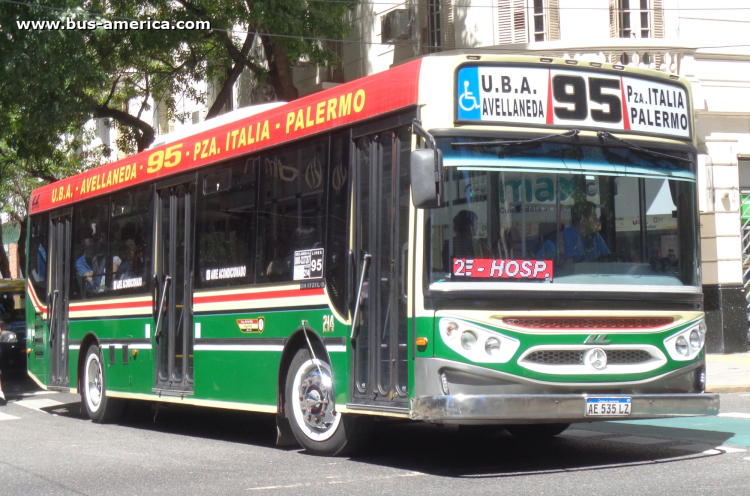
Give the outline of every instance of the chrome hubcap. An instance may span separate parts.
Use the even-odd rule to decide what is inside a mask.
[[[89,362],[87,372],[87,386],[89,405],[93,411],[97,409],[100,403],[102,394],[102,385],[101,370],[97,359],[93,358]]]
[[[298,392],[299,407],[302,413],[302,417],[307,427],[313,431],[320,432],[325,432],[333,425],[336,415],[334,408],[334,404],[330,396],[332,392],[332,388],[330,384],[330,377],[326,376],[321,378],[317,368],[310,369],[299,385]]]

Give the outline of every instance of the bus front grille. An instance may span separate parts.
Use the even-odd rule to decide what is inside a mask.
[[[573,365],[584,364],[583,359],[585,350],[544,350],[533,352],[526,356],[523,361],[534,363],[552,365]],[[646,362],[653,358],[651,354],[644,350],[634,349],[630,350],[624,349],[619,350],[613,350],[606,352],[609,364],[634,364]]]

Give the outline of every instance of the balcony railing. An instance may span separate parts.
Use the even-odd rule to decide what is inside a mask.
[[[680,74],[681,64],[685,56],[693,57],[697,48],[676,45],[660,39],[626,39],[612,38],[601,44],[594,43],[583,45],[557,41],[538,43],[496,46],[499,52],[511,54],[536,54],[543,56],[608,63],[657,70],[671,74]]]

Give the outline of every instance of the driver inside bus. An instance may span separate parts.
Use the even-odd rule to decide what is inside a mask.
[[[562,264],[571,263],[586,262],[603,257],[611,253],[604,240],[599,233],[600,221],[596,211],[596,204],[590,201],[575,202],[571,210],[572,224],[561,231],[562,249],[557,261]],[[555,259],[555,245],[553,241],[547,240],[535,255],[539,259]]]
[[[468,210],[461,210],[453,217],[453,228],[455,235],[453,239],[452,253],[449,260],[449,241],[445,240],[443,246],[443,266],[449,268],[453,259],[472,259],[493,258],[492,251],[485,238],[475,237],[477,233],[478,216],[475,212]]]

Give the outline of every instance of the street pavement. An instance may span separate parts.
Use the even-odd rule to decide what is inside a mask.
[[[745,353],[729,354],[725,355],[715,354],[706,354],[707,380],[707,391],[717,393],[729,393],[750,392],[750,351]]]
[[[3,385],[10,402],[0,409],[0,494],[153,494],[178,495],[203,493],[226,494],[301,494],[403,494],[418,495],[493,494],[576,495],[605,491],[608,496],[630,496],[634,494],[747,494],[750,465],[750,354],[708,355],[708,391],[722,394],[719,416],[641,421],[613,421],[575,424],[553,440],[517,439],[496,428],[478,432],[411,422],[381,423],[360,454],[349,459],[325,459],[307,456],[300,450],[275,448],[273,416],[203,408],[164,405],[113,425],[92,424],[82,412],[78,395],[41,390],[27,378],[3,376]]]

